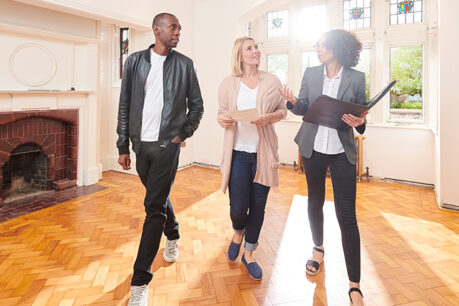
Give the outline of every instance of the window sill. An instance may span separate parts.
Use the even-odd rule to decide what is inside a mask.
[[[384,123],[386,124],[380,123],[367,123],[367,128],[388,128],[407,129],[428,130],[434,132],[434,130],[424,124],[418,123],[419,124],[413,123],[392,122],[388,123]]]
[[[418,123],[410,123],[393,122],[389,123],[367,123],[367,128],[387,128],[408,129],[427,130],[431,130],[434,133],[436,133],[435,130],[429,127],[424,124]],[[296,117],[287,118],[280,121],[281,122],[298,124],[298,123],[302,124],[302,117],[300,117],[294,116]]]

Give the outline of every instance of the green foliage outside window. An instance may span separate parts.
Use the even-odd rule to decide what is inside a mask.
[[[422,78],[423,50],[422,46],[409,46],[405,47],[391,48],[391,80],[397,80],[397,82],[391,90],[391,108],[404,109],[422,109]]]

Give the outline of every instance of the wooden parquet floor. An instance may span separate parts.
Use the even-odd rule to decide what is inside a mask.
[[[280,169],[281,186],[272,190],[269,196],[264,226],[256,256],[265,271],[262,282],[252,281],[239,259],[232,263],[227,260],[226,249],[232,235],[227,196],[219,192],[220,174],[215,170],[196,167],[190,167],[178,173],[171,197],[180,224],[179,259],[175,264],[166,264],[161,256],[157,256],[152,268],[154,275],[149,294],[150,305],[350,305],[347,293],[348,284],[338,225],[335,216],[330,182],[327,179],[327,202],[325,206],[325,259],[322,272],[313,278],[306,277],[305,264],[312,247],[306,209],[306,186],[304,176],[286,168]],[[125,305],[128,299],[133,262],[135,258],[144,217],[143,203],[144,189],[138,177],[115,172],[105,172],[100,183],[105,190],[4,222],[0,224],[0,305]],[[433,190],[376,181],[358,184],[357,210],[362,242],[362,289],[367,305],[459,305],[459,213],[437,209]],[[159,253],[163,252],[164,238]]]

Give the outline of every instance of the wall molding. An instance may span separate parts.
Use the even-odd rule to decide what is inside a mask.
[[[13,75],[16,80],[24,85],[34,87],[45,85],[53,79],[56,73],[57,67],[57,61],[55,55],[43,45],[35,43],[27,43],[19,46],[11,53],[9,62],[12,75]],[[33,70],[22,71],[18,69],[18,66],[24,65],[28,66],[34,62],[39,63],[45,60],[49,60],[50,67],[41,67],[49,70],[45,72],[43,69],[39,69],[35,75],[33,75]],[[35,58],[26,55],[21,57],[21,52],[30,52],[30,49],[34,50],[32,55],[38,56],[42,56],[41,60],[39,61]],[[39,76],[43,71],[45,74]],[[27,61],[32,61],[32,63],[28,63]]]
[[[83,43],[100,44],[101,42],[96,39],[86,38],[79,36],[65,34],[43,30],[40,30],[28,27],[25,27],[0,23],[0,31],[8,32],[18,34],[30,36],[35,36],[47,39],[50,39],[70,42]]]
[[[73,1],[67,0],[12,0],[21,3],[44,8],[65,13],[106,22],[113,23],[143,31],[151,31],[151,22],[135,18],[130,17],[126,15],[118,14],[105,10],[97,9],[93,7],[84,6]]]

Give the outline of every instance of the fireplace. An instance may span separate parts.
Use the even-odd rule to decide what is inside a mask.
[[[47,111],[16,112],[0,113],[0,200],[8,201],[24,194],[34,194],[39,191],[60,190],[76,185],[78,152],[78,110],[51,110]]]

